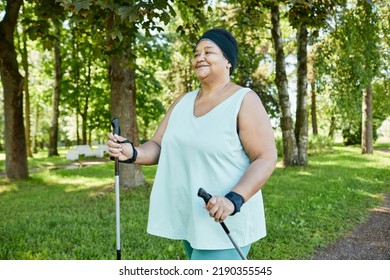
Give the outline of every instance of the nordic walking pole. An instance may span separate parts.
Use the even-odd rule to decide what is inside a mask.
[[[117,260],[121,260],[121,253],[120,232],[120,196],[119,175],[119,160],[116,156],[115,161],[115,184],[116,206],[116,244]],[[121,134],[119,124],[119,122],[117,118],[113,118],[111,122],[111,124],[113,128],[113,134],[119,135]]]
[[[237,251],[242,259],[243,260],[247,260],[247,259],[241,249],[237,244],[233,238],[231,237],[229,229],[226,226],[224,222],[220,222],[221,225],[227,235]],[[202,188],[199,188],[198,193],[197,195],[202,198],[203,198],[204,202],[207,204],[209,200],[212,196],[208,193]]]

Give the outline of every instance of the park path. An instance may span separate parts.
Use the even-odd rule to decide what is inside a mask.
[[[359,225],[345,236],[339,239],[334,243],[325,248],[318,249],[314,254],[312,259],[317,260],[390,260],[390,193],[384,194],[384,203],[383,205],[372,210],[367,221]]]

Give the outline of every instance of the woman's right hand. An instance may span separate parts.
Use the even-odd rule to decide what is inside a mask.
[[[127,139],[124,137],[110,133],[108,135],[109,139],[106,143],[110,157],[118,158],[120,161],[124,161],[130,158],[132,158],[133,154],[132,144],[128,143],[118,143]]]

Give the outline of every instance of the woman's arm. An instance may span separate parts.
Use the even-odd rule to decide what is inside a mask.
[[[246,94],[240,109],[238,116],[238,131],[241,142],[250,160],[250,165],[234,188],[230,191],[237,193],[243,197],[244,202],[249,200],[253,195],[259,191],[271,175],[275,168],[277,160],[277,152],[272,127],[269,118],[261,101],[257,94],[251,91]],[[234,206],[232,202],[224,197],[212,197],[206,207],[209,211],[210,215],[214,217],[216,221],[222,221],[234,212]]]
[[[136,161],[134,163],[138,164],[149,165],[157,164],[159,159],[161,148],[162,139],[164,134],[172,111],[175,106],[181,99],[185,95],[181,95],[180,97],[176,99],[164,117],[155,133],[151,139],[140,146],[135,148],[138,154]],[[133,150],[131,144],[127,143],[120,144],[119,142],[126,140],[126,138],[110,133],[108,135],[109,139],[107,142],[108,152],[111,157],[118,157],[122,161],[133,157]]]
[[[249,92],[245,98],[238,116],[238,122],[239,136],[243,146],[250,160],[250,164],[243,176],[232,191],[241,195],[245,201],[249,200],[253,195],[259,191],[274,171],[277,161],[277,151],[275,143],[274,135],[268,115],[259,97],[253,92]]]

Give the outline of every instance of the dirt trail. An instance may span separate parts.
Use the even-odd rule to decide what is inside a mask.
[[[359,225],[344,237],[339,239],[334,243],[325,248],[318,249],[313,256],[313,260],[390,260],[390,193],[387,193],[384,198],[384,205],[373,209],[367,221]]]

